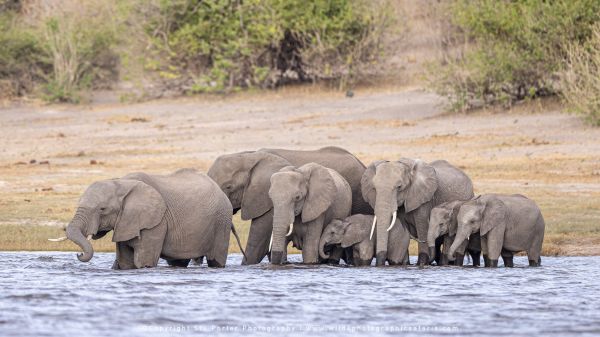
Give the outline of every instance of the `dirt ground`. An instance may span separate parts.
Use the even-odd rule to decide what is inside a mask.
[[[353,152],[366,164],[378,159],[394,159],[404,156],[426,160],[445,159],[465,170],[472,177],[477,192],[522,193],[536,200],[541,207],[547,223],[544,251],[546,255],[600,255],[600,129],[586,126],[578,117],[563,113],[558,103],[551,101],[527,103],[506,112],[482,111],[469,114],[444,114],[440,97],[419,89],[403,88],[357,90],[353,98],[346,98],[342,93],[310,88],[292,88],[269,93],[161,100],[137,104],[97,104],[89,106],[13,106],[0,110],[0,227],[0,250],[38,249],[43,250],[77,249],[73,244],[44,241],[48,235],[59,235],[75,209],[78,197],[91,182],[100,179],[118,177],[134,171],[167,173],[186,166],[206,171],[214,159],[221,154],[268,147],[299,149],[314,149],[331,145],[341,146]],[[94,243],[98,250],[111,250],[110,238]],[[248,224],[237,222],[245,236]]]

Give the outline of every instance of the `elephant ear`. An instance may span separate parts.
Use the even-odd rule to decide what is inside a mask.
[[[505,222],[506,221],[507,209],[506,205],[499,199],[495,197],[492,197],[484,204],[482,224],[480,230],[480,235],[482,236],[488,233],[492,229],[496,226]],[[478,200],[477,202],[483,204],[483,202]]]
[[[361,178],[361,192],[364,200],[374,209],[376,201],[376,190],[373,184],[373,178],[376,173],[376,167],[382,163],[386,161],[380,160],[372,163],[367,167],[363,174]]]
[[[364,240],[369,238],[370,232],[370,224],[365,225],[361,223],[349,223],[343,236],[341,243],[341,247],[346,248],[354,245]]]
[[[336,186],[332,176],[326,167],[313,163],[309,163],[297,169],[307,178],[307,194],[304,201],[302,212],[302,222],[306,223],[315,219],[325,212],[330,206],[332,204],[336,194]]]
[[[457,232],[458,227],[458,223],[457,216],[459,212],[460,208],[464,202],[465,201],[460,201],[462,202],[454,202],[450,205],[451,207],[449,216],[450,218],[449,232],[449,236],[455,236]]]
[[[408,213],[416,209],[423,204],[431,200],[438,186],[438,180],[434,167],[420,160],[402,159],[398,161],[409,166],[410,170],[411,181],[408,187],[400,191],[399,192],[399,200],[404,200],[405,211]]]
[[[134,180],[122,179],[115,182],[120,185],[118,192],[121,203],[121,210],[115,226],[112,241],[117,242],[127,241],[140,236],[140,231],[152,228],[160,224],[165,214],[167,207],[161,195],[154,188],[143,182]]]
[[[272,174],[277,172],[284,167],[290,165],[285,159],[268,153],[260,153],[256,152],[248,155],[248,160],[251,161],[248,165],[249,169],[249,181],[244,190],[241,205],[241,218],[244,220],[250,220],[261,216],[270,210],[273,206],[272,202],[268,194],[270,187],[270,179]]]

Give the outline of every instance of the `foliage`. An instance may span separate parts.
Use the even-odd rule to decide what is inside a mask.
[[[514,101],[535,97],[554,94],[559,90],[557,83],[558,75],[564,66],[567,55],[567,46],[573,43],[582,44],[590,37],[593,24],[600,21],[600,0],[566,0],[544,1],[530,0],[508,1],[484,0],[473,1],[459,0],[450,6],[452,23],[465,35],[465,52],[455,59],[450,59],[445,67],[437,68],[432,77],[432,83],[438,92],[449,97],[454,110],[465,110],[479,103],[484,105],[496,103],[511,105]]]
[[[260,0],[230,1],[208,0],[178,0],[174,1],[159,1],[147,24],[147,30],[156,56],[164,58],[166,62],[149,61],[148,67],[159,71],[165,80],[190,80],[189,91],[220,91],[253,86],[268,87],[291,81],[308,81],[322,78],[337,79],[344,77],[346,81],[355,75],[357,67],[377,59],[380,51],[380,39],[392,19],[385,12],[385,2],[361,0]]]
[[[591,39],[586,43],[582,45],[573,42],[568,49],[567,56],[567,66],[562,78],[563,88],[564,86],[562,97],[572,111],[584,115],[593,125],[600,126],[600,22],[594,26]]]

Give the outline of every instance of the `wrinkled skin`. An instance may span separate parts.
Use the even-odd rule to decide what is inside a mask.
[[[448,252],[455,238],[457,227],[457,215],[460,207],[465,201],[456,200],[458,201],[447,202],[443,203],[432,209],[430,216],[427,242],[430,249],[435,246],[436,240],[441,237],[443,240],[443,255],[439,265],[449,265],[447,264],[463,265],[464,256],[466,251],[470,254],[474,266],[479,266],[481,249],[480,244],[479,234],[475,233],[470,236],[469,240],[464,242],[457,250],[454,256],[447,256]]]
[[[269,194],[274,206],[271,263],[280,264],[285,262],[288,241],[293,240],[296,247],[302,251],[303,263],[312,264],[323,262],[319,259],[318,246],[324,224],[334,219],[347,217],[350,213],[352,202],[351,190],[349,185],[341,175],[335,171],[315,163],[310,163],[297,168],[290,166],[284,168],[271,176],[271,183]]]
[[[388,236],[388,231],[394,212],[405,223],[412,236],[418,239],[419,253],[418,264],[422,266],[431,262],[430,256],[438,255],[438,260],[442,255],[428,249],[427,238],[430,212],[432,208],[444,202],[456,200],[470,200],[473,196],[473,189],[471,180],[465,173],[443,160],[427,163],[417,160],[404,158],[397,161],[380,161],[372,163],[364,172],[361,182],[361,188],[364,199],[368,201],[374,209],[377,220],[376,229],[377,233],[376,252],[377,265],[384,265],[387,258]]]
[[[294,166],[298,167],[308,163],[314,162],[335,170],[347,180],[353,192],[352,201],[352,211],[356,213],[372,214],[373,210],[362,198],[360,191],[360,180],[366,167],[357,158],[344,149],[333,147],[327,147],[318,150],[310,151],[301,151],[278,149],[266,149],[223,155],[217,158],[209,170],[208,175],[220,186],[231,202],[235,213],[240,209],[242,219],[251,221],[250,229],[246,249],[246,257],[241,264],[253,264],[260,263],[269,251],[269,240],[272,234],[273,212],[273,205],[268,193],[270,186],[270,176],[285,166]]]
[[[347,255],[351,257],[347,263],[357,266],[370,266],[375,255],[375,245],[376,235],[371,240],[370,233],[374,215],[355,214],[342,220],[335,219],[326,226],[321,236],[319,244],[319,253],[322,259],[330,259],[329,251],[344,250]],[[404,224],[398,223],[390,231],[388,243],[388,263],[391,265],[405,265],[409,263],[408,248],[410,241],[410,235]]]
[[[534,201],[521,195],[485,194],[465,203],[461,206],[457,216],[458,226],[455,240],[450,249],[449,254],[453,254],[458,248],[470,235],[480,232],[482,252],[487,256],[486,266],[497,267],[499,256],[507,256],[522,251],[526,251],[528,256],[530,266],[538,266],[542,263],[540,257],[544,235],[545,225],[543,217],[539,208]]]
[[[98,181],[89,186],[80,199],[76,213],[66,229],[67,237],[82,248],[84,253],[78,255],[79,260],[87,263],[93,256],[93,247],[85,237],[90,235],[97,240],[113,230],[113,241],[116,245],[116,259],[113,269],[130,269],[156,266],[159,258],[166,259],[169,264],[175,266],[187,266],[190,259],[206,257],[210,267],[223,267],[226,261],[230,234],[232,226],[231,217],[232,208],[230,202],[215,183],[205,175],[189,169],[184,169],[165,176],[134,173],[119,179]]]

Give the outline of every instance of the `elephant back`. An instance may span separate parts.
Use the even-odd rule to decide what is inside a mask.
[[[433,198],[433,207],[445,202],[460,200],[469,200],[474,197],[472,181],[468,175],[460,169],[443,160],[438,160],[431,163],[436,173],[438,181],[438,187]]]

